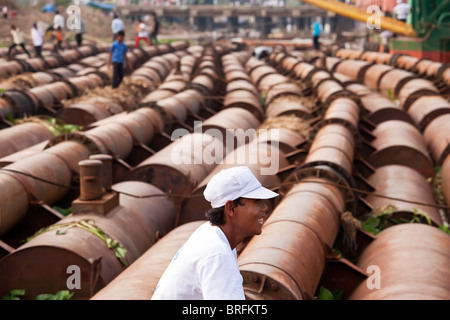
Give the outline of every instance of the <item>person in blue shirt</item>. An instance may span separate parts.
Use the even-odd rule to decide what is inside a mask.
[[[116,39],[113,43],[110,49],[110,52],[107,64],[108,68],[110,68],[112,62],[113,68],[113,73],[112,88],[118,88],[123,79],[124,75],[124,63],[128,68],[129,64],[128,59],[126,54],[127,50],[127,46],[123,42],[125,34],[124,31],[118,31]]]
[[[312,26],[313,41],[315,50],[320,50],[319,37],[322,31],[322,27],[320,23],[318,17],[314,22]]]

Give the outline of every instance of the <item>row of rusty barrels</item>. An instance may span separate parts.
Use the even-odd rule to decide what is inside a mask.
[[[397,129],[403,127],[411,133],[410,143],[406,144],[418,151],[414,157],[411,153],[408,157],[413,157],[416,162],[415,168],[419,170],[427,177],[434,175],[434,164],[442,166],[442,175],[448,177],[450,173],[445,169],[449,166],[446,162],[450,151],[450,130],[448,121],[450,116],[450,104],[446,98],[438,92],[437,88],[430,81],[420,78],[409,72],[380,64],[368,64],[363,61],[343,60],[339,61],[335,60],[327,64],[335,74],[343,74],[351,79],[347,87],[362,97],[360,99],[370,106],[371,114],[368,118],[378,123],[383,119],[389,119],[392,125],[386,124],[382,127],[390,126]],[[443,190],[446,200],[450,202],[450,191],[444,182]],[[389,134],[388,140],[400,139],[399,134]],[[397,104],[388,99],[389,95],[399,99]],[[396,157],[404,156],[394,151],[392,155]],[[365,84],[367,88],[351,81]],[[373,90],[380,91],[381,95],[372,91]],[[383,157],[384,160],[390,157]]]
[[[8,113],[14,118],[22,117],[26,114],[34,114],[45,108],[52,113],[56,113],[53,109],[56,104],[60,104],[61,100],[81,95],[88,90],[110,83],[111,73],[106,64],[108,53],[103,50],[95,54],[83,55],[75,60],[64,60],[60,63],[49,67],[43,66],[37,69],[30,69],[34,73],[29,73],[15,77],[8,77],[8,80],[2,86],[5,91],[0,99],[0,115],[3,119]],[[169,45],[163,45],[153,46],[145,50],[136,48],[127,52],[127,55],[131,65],[131,70],[136,68],[145,61],[152,57],[168,53],[174,51],[185,49],[188,45],[186,41],[179,41]],[[24,92],[21,88],[17,88],[17,84],[30,88]]]
[[[79,97],[72,103],[68,100],[65,107],[58,113],[57,118],[70,123],[85,126],[119,113],[136,109],[137,105],[133,101],[139,98],[139,94],[131,99],[124,99],[113,90],[106,88],[102,88],[85,97]],[[41,151],[46,143],[43,142],[53,137],[53,133],[48,127],[45,122],[26,122],[3,130],[0,140],[1,150],[0,155],[4,157],[14,153],[36,145],[37,143],[41,143]],[[67,79],[79,87],[87,87],[82,84],[88,84],[91,91],[103,83],[101,77],[96,73],[91,73],[86,75]],[[149,61],[155,60],[160,61],[170,61],[168,68],[174,64],[178,58],[174,53],[165,53],[160,56],[152,57]],[[143,88],[143,93],[147,92],[164,79],[167,75],[169,71],[165,70],[161,77],[150,83],[143,84],[139,83],[139,88]],[[2,159],[2,166],[11,162],[11,156],[6,159]],[[53,84],[52,88],[57,88],[58,84],[68,85],[64,82],[60,81]],[[53,90],[45,90],[46,86],[39,87],[45,92],[53,92]],[[130,77],[130,83],[134,83],[133,74]],[[100,81],[91,81],[92,77]]]
[[[382,290],[373,290],[365,283],[361,284],[349,298],[356,299],[444,299],[450,290],[449,281],[440,281],[449,275],[436,269],[436,273],[424,276],[420,271],[428,268],[428,261],[440,266],[448,263],[449,257],[445,248],[449,240],[447,235],[436,228],[446,220],[446,216],[437,208],[432,189],[426,178],[434,176],[434,163],[441,164],[446,157],[445,148],[448,148],[448,138],[444,138],[448,131],[438,121],[448,113],[448,101],[442,97],[432,83],[405,71],[379,64],[371,64],[364,61],[340,60],[333,58],[315,61],[318,66],[329,70],[335,79],[339,79],[346,89],[359,96],[362,105],[368,113],[367,117],[372,123],[372,136],[365,135],[366,139],[372,140],[371,144],[374,150],[366,159],[378,169],[367,180],[374,189],[374,195],[367,196],[365,200],[375,208],[395,207],[393,215],[399,218],[410,218],[415,211],[425,213],[434,227],[423,225],[403,225],[390,228],[381,233],[373,243],[364,250],[358,261],[358,266],[364,270],[376,264],[382,271],[382,280],[387,279]],[[417,251],[411,253],[404,247],[407,242],[415,244]],[[392,246],[386,253],[381,247],[387,243],[395,243],[399,246]],[[393,93],[399,97],[399,105],[387,97]],[[450,174],[443,165],[441,176]],[[404,266],[411,261],[413,265],[405,272]],[[445,195],[448,186],[443,182],[442,189]],[[418,290],[419,286],[427,287],[427,291]],[[432,129],[435,125],[440,127],[439,132]],[[387,150],[380,155],[382,147]],[[447,194],[447,204],[450,199]],[[436,241],[432,244],[429,239]],[[429,149],[433,158],[429,156]]]
[[[58,53],[44,54],[42,58],[16,58],[10,60],[0,59],[0,79],[5,79],[15,75],[27,72],[34,72],[43,71],[47,69],[55,68],[74,63],[79,60],[104,52],[108,51],[109,47],[105,45],[85,45],[75,49],[69,49],[61,51]]]
[[[26,179],[25,187],[20,192],[12,193],[18,196],[21,195],[28,199],[34,197],[48,204],[53,204],[66,196],[69,190],[63,186],[75,180],[78,173],[77,163],[93,153],[107,153],[118,159],[124,160],[130,156],[134,157],[133,150],[134,146],[148,146],[156,134],[162,132],[164,120],[162,114],[149,108],[144,108],[131,112],[123,112],[113,117],[102,117],[100,121],[90,124],[86,130],[67,134],[62,134],[2,159],[3,166],[2,171],[7,172],[9,177],[15,176],[21,178],[21,173],[27,173],[42,179],[50,176],[52,183],[57,184],[51,188],[46,188],[48,183],[31,179]],[[20,222],[28,211],[31,201],[22,202],[19,207],[7,205],[6,201],[1,202],[7,207],[1,210],[4,217],[0,230],[2,235]],[[8,193],[6,192],[1,195],[8,199]],[[47,161],[38,161],[43,157],[47,157]],[[33,123],[29,123],[30,128]],[[10,129],[21,127],[19,126]]]
[[[28,283],[27,297],[32,297],[41,290],[50,290],[50,287],[42,287],[42,283],[51,283],[52,288],[60,288],[62,283],[61,273],[49,272],[54,269],[43,261],[36,263],[32,257],[34,254],[42,255],[43,243],[52,244],[44,250],[49,258],[44,260],[48,262],[59,260],[53,264],[66,271],[68,260],[82,268],[82,274],[88,274],[85,290],[77,294],[78,298],[87,298],[117,275],[124,268],[107,246],[99,241],[95,242],[88,233],[68,232],[63,243],[57,245],[53,236],[60,237],[52,232],[45,233],[35,238],[23,247],[18,247],[20,237],[29,236],[28,230],[8,230],[19,223],[18,219],[23,218],[21,222],[36,227],[48,227],[49,218],[45,221],[31,221],[29,200],[25,201],[27,191],[47,205],[67,196],[68,190],[62,186],[70,186],[72,172],[79,173],[78,162],[88,158],[94,154],[108,154],[114,157],[112,181],[118,180],[116,174],[120,174],[124,167],[120,169],[115,168],[116,162],[120,165],[124,165],[123,159],[127,159],[134,151],[134,146],[146,147],[156,134],[162,133],[165,112],[155,106],[152,108],[144,107],[130,113],[108,118],[94,124],[90,130],[58,137],[50,141],[52,146],[30,157],[3,168],[1,179],[15,185],[14,194],[23,198],[18,201],[23,207],[8,207],[1,210],[8,219],[2,229],[2,241],[18,248],[4,258],[0,263],[2,270],[2,291]],[[172,177],[166,173],[171,165],[169,160],[174,146],[186,143],[186,138],[178,140],[159,150],[140,149],[146,151],[159,151],[148,158],[154,160],[153,164],[144,161],[142,165],[138,165],[127,177],[140,176],[139,172],[155,172],[155,177],[151,179],[143,177],[141,182],[132,181],[115,184],[112,189],[124,195],[130,195],[130,205],[123,203],[103,219],[95,215],[94,210],[89,217],[95,220],[95,224],[122,244],[127,249],[126,264],[131,263],[147,248],[157,240],[156,230],[161,237],[167,230],[166,226],[174,227],[175,205],[167,205],[168,200],[151,196],[177,188],[178,184],[176,172]],[[26,264],[31,271],[25,282],[19,277],[8,277],[8,273],[13,272],[15,263]],[[185,180],[196,179],[214,167],[210,165],[201,170],[193,170],[196,174],[186,173]],[[189,134],[200,142],[201,148],[207,146],[203,141],[209,141],[212,136],[200,133]],[[223,52],[218,54],[206,47],[199,58],[211,56],[217,60]],[[17,174],[22,172],[45,179],[55,184],[48,188],[48,183]],[[75,214],[69,218],[60,220],[54,217],[52,223],[65,224],[78,219]],[[135,232],[133,237],[123,230],[123,223],[143,231]],[[183,166],[172,164],[173,168],[181,172],[190,170],[192,164],[188,163]],[[101,251],[103,266],[101,269],[98,259],[89,260]],[[98,245],[85,246],[83,242],[89,240]],[[180,160],[186,160],[186,155],[180,154]],[[218,142],[214,142],[213,149],[217,149]],[[188,89],[181,92],[191,92],[196,89]],[[147,196],[142,199],[132,198],[142,196]],[[132,169],[125,164],[125,170]],[[66,253],[59,258],[62,250]],[[188,193],[192,189],[183,189]]]
[[[416,73],[421,77],[434,81],[441,82],[448,87],[450,87],[450,65],[424,58],[413,57],[408,55],[400,54],[381,53],[377,52],[367,51],[362,52],[360,51],[349,49],[339,49],[334,52],[334,56],[341,59],[359,60],[366,61],[370,63],[389,65],[397,68]]]

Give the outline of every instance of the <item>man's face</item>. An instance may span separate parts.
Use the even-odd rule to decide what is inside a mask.
[[[259,235],[262,231],[262,227],[264,220],[265,213],[269,210],[265,200],[257,199],[241,198],[241,204],[235,207],[236,219],[236,227],[240,230],[242,234],[246,236],[255,235]]]

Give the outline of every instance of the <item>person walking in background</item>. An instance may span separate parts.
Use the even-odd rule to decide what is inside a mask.
[[[54,47],[54,51],[57,52],[59,48],[59,50],[63,50],[62,44],[63,40],[62,30],[60,26],[58,26],[56,30],[55,39],[56,41]]]
[[[322,31],[322,26],[319,20],[319,18],[316,18],[312,26],[313,41],[315,50],[319,50],[320,48],[319,38]]]
[[[43,37],[43,33],[41,29],[38,26],[36,22],[34,22],[32,27],[31,30],[31,35],[32,41],[35,51],[36,58],[37,57],[42,57],[42,51]]]
[[[159,25],[160,23],[155,13],[153,11],[151,14],[153,19],[152,20],[152,25],[150,35],[150,41],[153,45],[157,45],[158,43],[157,37],[159,30]]]
[[[3,6],[2,11],[3,17],[4,19],[8,19],[8,8],[5,4],[5,6]]]
[[[142,39],[143,40],[148,44],[146,45],[151,45],[148,38],[147,26],[143,22],[141,18],[139,18],[137,28],[138,34],[135,40],[135,47],[137,48],[139,47],[139,43]]]
[[[82,40],[83,34],[85,31],[85,26],[84,21],[83,21],[80,16],[79,20],[80,18],[80,28],[76,28],[75,30],[76,32],[75,37],[77,44],[78,47],[81,47],[82,45]]]
[[[12,44],[9,48],[7,56],[10,57],[10,56],[12,49],[16,47],[17,46],[21,46],[25,53],[30,57],[31,57],[31,55],[27,50],[24,43],[24,36],[22,31],[17,27],[13,24],[11,26],[11,32],[10,30],[13,39],[13,43]]]
[[[107,64],[109,69],[113,64],[113,71],[112,88],[118,88],[123,79],[124,75],[124,66],[129,67],[129,62],[126,53],[128,49],[124,42],[123,43],[125,34],[124,31],[118,31],[116,39],[111,46]]]
[[[403,0],[397,0],[397,5],[393,8],[393,12],[397,20],[407,23],[406,22],[409,12],[411,11],[411,8],[409,4],[404,2]]]
[[[123,21],[120,19],[116,13],[114,13],[114,17],[111,24],[111,28],[113,35],[113,41],[116,40],[117,34],[120,31],[124,31],[125,28],[124,25]]]
[[[56,31],[58,27],[60,27],[62,31],[64,27],[64,17],[60,14],[58,10],[56,10],[55,13],[55,15],[53,19],[53,27],[54,31],[55,29]]]

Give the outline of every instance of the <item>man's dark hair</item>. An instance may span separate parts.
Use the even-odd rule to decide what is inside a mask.
[[[221,206],[223,207],[213,208],[211,209],[206,212],[206,217],[208,218],[212,225],[217,225],[217,226],[225,224],[224,214],[224,210],[225,206]],[[234,206],[242,205],[241,202],[241,197],[233,201]]]
[[[123,30],[117,32],[117,36],[125,36],[125,34]]]

